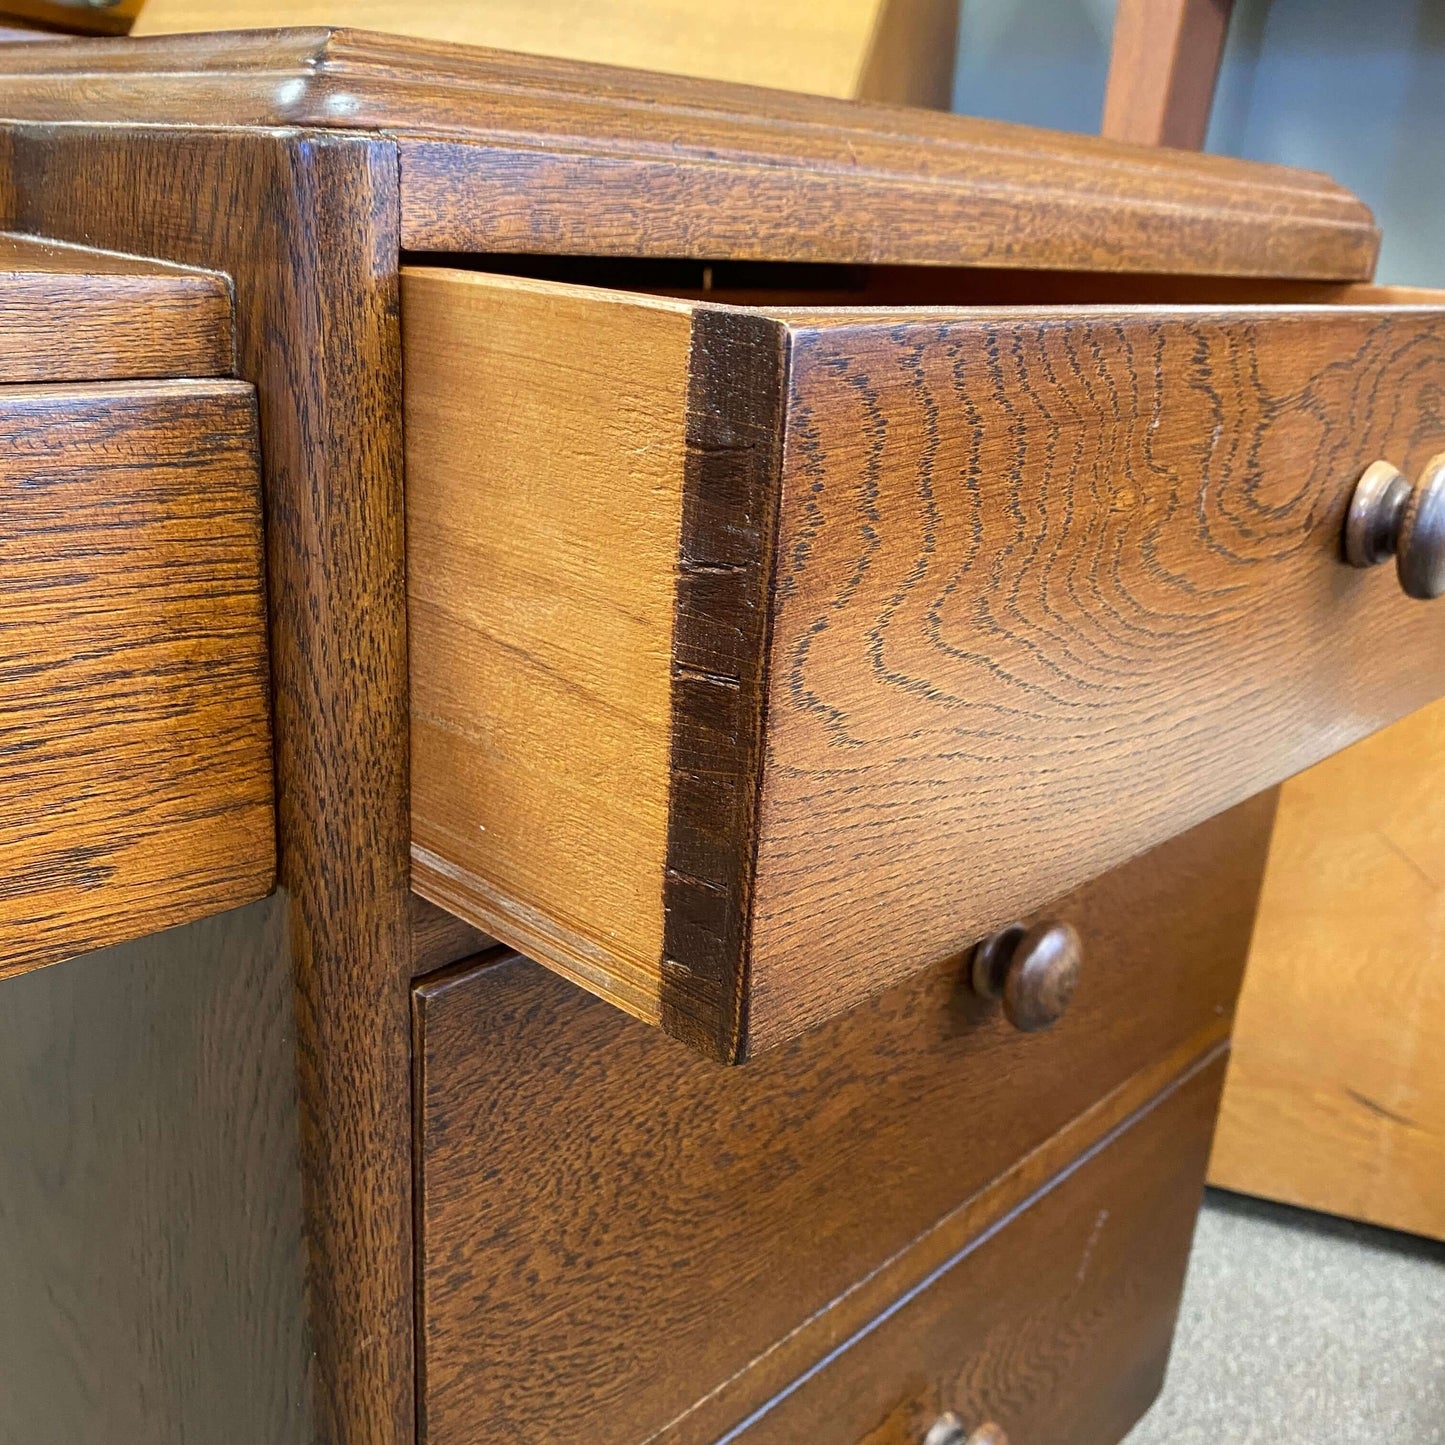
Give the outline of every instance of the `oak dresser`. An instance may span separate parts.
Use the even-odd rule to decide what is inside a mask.
[[[923,113],[336,30],[6,45],[0,52],[0,691],[0,999],[0,1441],[40,1445],[768,1441],[932,1445],[1114,1445],[1162,1383],[1279,782],[1445,691],[1445,474],[1445,299],[1369,286],[1379,240],[1367,209],[1323,176]]]

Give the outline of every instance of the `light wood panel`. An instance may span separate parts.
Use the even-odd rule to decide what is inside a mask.
[[[233,370],[232,305],[228,279],[217,274],[23,236],[0,233],[0,383],[225,376]]]
[[[1161,308],[915,311],[744,310],[437,269],[406,274],[407,336],[423,363],[408,369],[413,692],[413,882],[420,893],[710,1053],[732,1059],[771,1045],[1291,773],[1445,690],[1445,613],[1411,604],[1388,575],[1354,573],[1339,561],[1339,529],[1356,476],[1379,455],[1419,465],[1441,441],[1433,400],[1445,374],[1439,310],[1320,307],[1190,314]]]
[[[944,266],[957,265],[1362,280],[1372,275],[1379,238],[1368,208],[1325,176],[1230,158],[1169,152],[918,110],[902,116],[897,109],[387,36],[301,31],[11,46],[0,51],[0,79],[8,115],[24,120],[98,123],[315,126],[388,132],[399,150],[401,241],[413,250],[719,258]]]
[[[434,40],[834,96],[948,107],[959,0],[796,0],[782,6],[770,0],[732,0],[723,6],[702,0],[504,0],[433,0],[424,6],[397,0],[146,0],[131,31],[135,36],[290,26],[345,26]]]
[[[687,304],[664,301],[597,303],[593,294],[521,281],[459,285],[451,272],[410,270],[403,289],[411,685],[413,846],[426,856],[426,890],[439,903],[485,879],[487,913],[503,920],[517,945],[566,956],[573,975],[657,1023],[670,769],[672,635],[681,523],[691,316]]]
[[[272,765],[255,401],[252,387],[231,380],[0,389],[0,780],[0,977],[255,900],[271,890],[275,870]]]
[[[1289,782],[1283,794],[1251,956],[1210,1176],[1216,1185],[1445,1240],[1445,806],[1445,705],[1435,704]]]

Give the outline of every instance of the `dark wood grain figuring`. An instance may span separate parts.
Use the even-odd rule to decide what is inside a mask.
[[[749,1039],[760,1049],[916,964],[937,959],[1135,852],[1308,765],[1445,692],[1445,612],[1404,599],[1392,577],[1355,572],[1340,561],[1341,526],[1355,479],[1378,456],[1416,471],[1444,437],[1445,331],[1438,312],[1322,309],[1199,316],[1153,313],[836,318],[794,324],[763,786],[750,954]]]
[[[235,279],[238,374],[257,385],[264,455],[282,881],[290,899],[290,937],[296,970],[301,1128],[319,1434],[327,1442],[404,1442],[413,1431],[409,1013],[406,987],[410,967],[405,629],[396,261],[399,247],[396,154],[390,143],[343,133],[70,126],[5,127],[0,142],[7,227],[222,270]]]
[[[402,240],[411,249],[1067,268],[1362,280],[1371,276],[1379,239],[1367,208],[1325,177],[1221,157],[1172,154],[931,112],[899,110],[359,32],[314,30],[10,47],[0,58],[5,113],[17,119],[176,124],[317,126],[386,131],[399,145]]]
[[[5,982],[0,1017],[0,1439],[3,1445],[158,1445],[186,1441],[241,1445],[314,1445],[308,1390],[311,1351],[306,1329],[292,989],[284,897],[267,900]]]
[[[661,1020],[667,1031],[719,1059],[737,1056],[746,1034],[746,937],[756,832],[757,781],[763,741],[764,661],[784,398],[783,351],[777,331],[764,319],[737,310],[699,312],[692,327],[671,674],[671,742],[661,975]]]
[[[273,887],[276,859],[259,470],[254,390],[232,380],[0,388],[0,877],[0,978],[260,898]]]
[[[0,383],[175,377],[229,376],[233,368],[231,295],[227,279],[218,274],[0,233]]]
[[[917,1445],[940,1414],[949,1409],[970,1426],[995,1421],[1014,1445],[1115,1445],[1152,1402],[1163,1383],[1224,1070],[1224,1059],[1215,1053],[1133,1121],[1091,1150],[1016,1213],[971,1242],[931,1278],[832,1354],[734,1437],[751,1445],[809,1439],[859,1442],[863,1445]]]
[[[1179,1049],[1198,1050],[1201,1033],[1218,1040],[1227,1024],[1247,943],[1274,803],[1266,796],[1204,826],[1057,905],[1081,932],[1092,961],[1071,1010],[1050,1034],[1022,1037],[966,988],[966,958],[935,969],[740,1070],[723,1070],[514,954],[422,982],[416,996],[423,1438],[433,1445],[482,1439],[638,1440],[679,1421],[671,1439],[716,1439],[813,1358],[786,1354],[786,1339],[1101,1098]],[[779,1377],[776,1357],[751,1388],[735,1383],[722,1400],[700,1399],[780,1348],[792,1367]],[[918,1283],[900,1266],[888,1275],[890,1290]],[[1051,1171],[1087,1143],[1072,1137]]]

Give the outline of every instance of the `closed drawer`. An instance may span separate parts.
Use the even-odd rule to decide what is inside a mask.
[[[481,961],[421,983],[414,996],[418,1144],[421,1415],[427,1445],[584,1438],[599,1445],[645,1440],[675,1421],[681,1439],[717,1439],[885,1302],[930,1265],[909,1266],[923,1240],[976,1231],[1002,1210],[985,1191],[1013,1170],[1046,1178],[1090,1142],[1065,1133],[1085,1111],[1108,1111],[1171,1058],[1189,1058],[1225,1035],[1243,963],[1273,807],[1267,796],[1224,814],[1059,902],[1050,914],[1073,924],[1084,942],[1084,968],[1072,1005],[1050,1032],[1022,1035],[968,989],[966,961],[932,968],[740,1069],[724,1069],[514,954]]]
[[[222,378],[0,386],[0,957],[0,979],[254,901],[270,891],[276,871],[261,485],[255,393],[250,385]],[[45,370],[84,356],[87,332],[64,312],[42,331],[52,344]]]
[[[819,1367],[771,1402],[736,1439],[751,1445],[817,1440],[836,1445],[933,1445],[949,1423],[958,1422],[959,1442],[988,1423],[997,1429],[979,1440],[996,1445],[1115,1445],[1154,1400],[1164,1376],[1225,1065],[1216,1058],[1185,1079],[1078,1167],[1053,1181],[1004,1227],[972,1241],[923,1285],[842,1345]]]
[[[765,312],[436,269],[403,274],[415,887],[429,898],[715,1057],[735,1060],[772,1045],[1305,766],[1445,691],[1445,608],[1407,600],[1389,568],[1357,572],[1341,560],[1341,528],[1356,479],[1381,457],[1413,473],[1445,445],[1445,311],[1429,307],[1075,308]]]

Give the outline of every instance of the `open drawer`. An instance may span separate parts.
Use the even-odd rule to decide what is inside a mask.
[[[1406,598],[1392,568],[1350,568],[1340,538],[1357,480],[1378,459],[1416,479],[1445,447],[1445,309],[1430,306],[1052,307],[815,310],[724,305],[420,267],[403,273],[414,886],[427,897],[712,1055],[734,1061],[782,1040],[1281,779],[1445,692],[1445,609]]]

